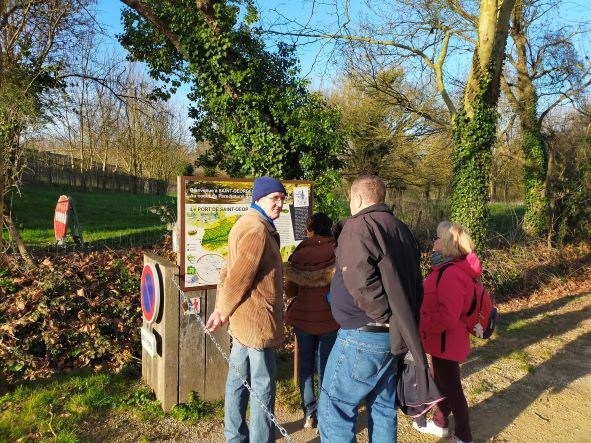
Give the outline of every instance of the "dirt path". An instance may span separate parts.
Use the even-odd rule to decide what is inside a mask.
[[[501,306],[502,318],[496,337],[483,344],[477,344],[469,359],[462,367],[465,389],[471,409],[471,418],[475,442],[547,443],[554,442],[591,443],[591,293],[582,293],[536,304],[523,305],[516,302]],[[155,423],[140,422],[132,416],[108,417],[106,422],[90,424],[85,441],[150,442],[224,442],[221,421],[201,426],[190,426],[168,419]],[[279,409],[277,414],[280,421],[290,434],[293,442],[319,442],[315,431],[304,429],[301,414]],[[399,413],[398,441],[402,443],[436,442],[440,439],[417,433],[412,428],[409,418]],[[358,442],[368,442],[365,418],[362,413],[359,424]]]
[[[475,349],[470,358],[462,367],[465,389],[471,408],[471,418],[475,442],[547,443],[556,442],[591,443],[591,294],[567,297],[534,307],[517,306],[513,308],[504,305],[502,326],[495,339]],[[399,413],[398,441],[402,443],[427,442],[437,442],[441,439],[420,434],[413,430],[409,418]],[[296,417],[285,417],[288,427],[295,430],[292,435],[295,442],[319,441],[310,431],[301,429],[302,420],[293,421]],[[357,441],[368,442],[366,427],[362,424]],[[514,326],[504,333],[509,322]]]

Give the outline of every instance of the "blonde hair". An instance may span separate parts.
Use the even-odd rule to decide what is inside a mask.
[[[351,193],[355,192],[361,195],[367,202],[374,203],[384,203],[385,199],[386,190],[384,182],[378,177],[374,175],[363,175],[354,180],[351,186]]]
[[[441,241],[441,251],[446,257],[455,257],[465,256],[474,251],[474,245],[467,231],[459,224],[447,221],[439,222],[437,229],[437,235]]]

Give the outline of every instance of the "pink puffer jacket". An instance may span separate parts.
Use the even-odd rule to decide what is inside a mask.
[[[481,264],[476,254],[472,253],[465,257],[457,260],[443,272],[438,286],[436,282],[440,266],[434,267],[424,281],[424,297],[421,308],[420,329],[422,343],[426,353],[444,359],[461,362],[465,360],[469,354],[470,348],[469,332],[460,317],[468,311],[472,301],[474,289],[473,279],[478,278],[481,273]]]

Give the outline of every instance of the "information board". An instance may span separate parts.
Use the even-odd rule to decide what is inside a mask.
[[[217,285],[221,268],[226,264],[228,235],[233,225],[250,207],[253,179],[229,179],[189,176],[191,177],[178,177],[178,213],[180,225],[180,267],[182,290],[213,288]],[[313,183],[308,181],[287,180],[282,182],[286,189],[287,197],[280,216],[274,223],[280,236],[282,258],[285,262],[300,241],[305,238],[304,232],[307,219],[311,213]]]

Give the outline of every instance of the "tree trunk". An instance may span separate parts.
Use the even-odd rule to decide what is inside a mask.
[[[500,88],[500,78],[511,13],[515,0],[481,0],[477,44],[474,52],[471,70],[464,95],[463,106],[454,117],[453,128],[453,136],[454,146],[452,156],[454,175],[452,182],[451,211],[451,218],[466,228],[471,235],[478,251],[485,245],[488,216],[488,195],[493,146],[496,140],[497,113],[496,109]]]
[[[525,156],[526,162],[524,169],[525,191],[525,211],[523,227],[525,234],[531,238],[538,237],[542,235],[547,225],[547,220],[548,202],[546,190],[547,160],[547,156],[545,147],[535,110],[535,104],[532,109],[527,109],[527,118],[521,117],[523,136],[523,151]],[[535,103],[535,96],[532,97]]]
[[[4,202],[5,184],[5,175],[2,173],[0,173],[0,250],[4,251],[4,224],[2,214],[4,214],[4,210],[5,206]],[[4,146],[0,141],[0,171],[4,171],[6,166],[4,159],[5,157]]]
[[[24,261],[27,267],[31,268],[35,265],[32,257],[27,249],[25,245],[11,216],[6,214],[5,218],[9,231],[11,237],[18,250],[21,257]]]
[[[513,105],[519,117],[523,136],[523,143],[522,147],[525,159],[524,171],[525,193],[525,211],[523,227],[525,234],[531,238],[536,238],[542,235],[547,225],[548,202],[546,185],[547,169],[547,153],[541,130],[541,123],[537,116],[538,106],[538,97],[536,88],[528,71],[527,48],[527,37],[525,33],[525,24],[523,16],[524,8],[523,0],[517,0],[514,9],[511,34],[516,46],[517,60],[515,65],[517,72],[517,101]]]

